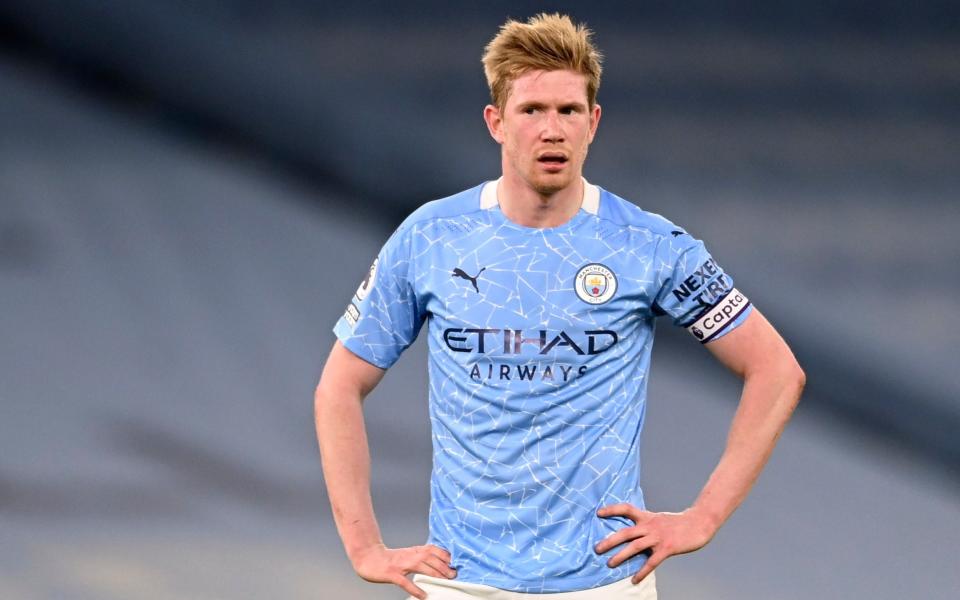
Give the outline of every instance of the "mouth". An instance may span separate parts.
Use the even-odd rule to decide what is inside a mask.
[[[568,162],[569,160],[565,154],[558,152],[545,152],[538,157],[537,160],[540,164],[552,169],[556,169],[560,168]]]

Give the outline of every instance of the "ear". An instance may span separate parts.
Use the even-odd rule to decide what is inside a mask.
[[[496,106],[488,105],[484,109],[483,116],[488,128],[488,130],[492,138],[500,144],[504,144],[504,139],[502,127],[502,120],[500,111]]]
[[[600,121],[601,115],[601,108],[599,104],[594,104],[593,108],[590,113],[590,125],[589,142],[592,142],[596,133]]]

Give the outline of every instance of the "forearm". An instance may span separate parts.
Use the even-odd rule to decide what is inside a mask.
[[[381,534],[374,513],[370,491],[370,456],[360,397],[352,397],[350,392],[337,392],[326,388],[321,384],[317,391],[315,402],[315,419],[325,481],[336,525],[347,554],[352,560],[366,549],[382,544]]]
[[[804,375],[792,359],[779,369],[759,372],[746,376],[739,405],[731,425],[725,450],[717,466],[690,510],[704,517],[714,533],[730,516],[745,498],[769,458],[778,439],[799,400],[804,383]]]

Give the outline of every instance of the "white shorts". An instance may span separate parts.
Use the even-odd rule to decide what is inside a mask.
[[[534,600],[538,599],[559,600],[656,600],[655,574],[651,573],[641,583],[634,585],[629,577],[602,587],[579,591],[542,594],[532,594],[507,591],[484,585],[432,577],[420,574],[414,576],[413,581],[422,589],[427,592],[428,600],[469,600],[473,599],[494,600]],[[415,600],[412,596],[407,600]]]

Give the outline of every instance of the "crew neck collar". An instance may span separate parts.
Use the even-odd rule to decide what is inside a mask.
[[[600,195],[600,191],[598,187],[588,182],[585,178],[581,178],[583,182],[583,195],[578,212],[568,222],[570,222],[581,212],[594,215],[599,214]],[[487,210],[499,207],[498,191],[502,176],[496,180],[490,181],[486,183],[481,191],[480,202],[481,209]],[[525,227],[518,224],[517,227]],[[565,224],[563,224],[557,227],[561,227]]]

